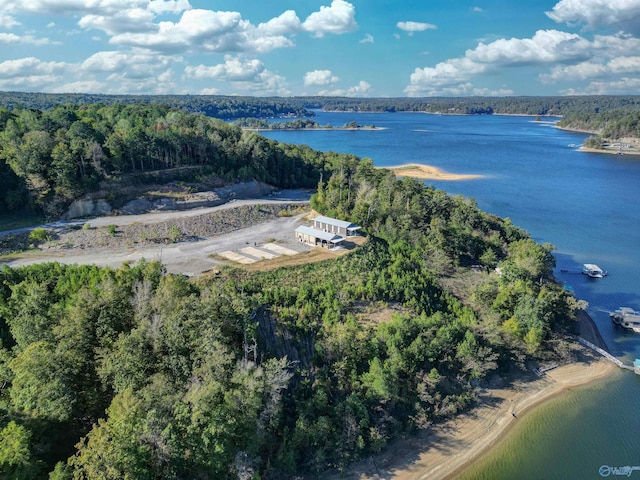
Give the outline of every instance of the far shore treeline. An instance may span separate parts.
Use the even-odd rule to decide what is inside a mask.
[[[575,354],[565,334],[573,331],[579,302],[552,279],[553,246],[538,244],[510,221],[481,211],[472,199],[451,195],[410,178],[397,179],[390,170],[375,168],[371,160],[275,142],[221,121],[158,105],[98,105],[58,106],[42,111],[18,108],[0,111],[0,176],[3,208],[21,208],[21,201],[53,215],[67,202],[106,183],[141,178],[160,169],[170,172],[191,168],[199,175],[216,175],[230,182],[253,178],[284,187],[315,187],[311,205],[318,212],[362,224],[368,240],[352,253],[322,262],[256,273],[229,266],[214,275],[194,279],[167,274],[157,261],[113,269],[52,263],[0,270],[0,477],[16,479],[274,479],[321,475],[379,451],[391,440],[473,407],[477,392],[498,378],[542,362],[570,360]]]

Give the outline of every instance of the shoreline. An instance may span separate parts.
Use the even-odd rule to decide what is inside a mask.
[[[609,377],[619,369],[613,363],[577,342],[573,344],[573,361],[548,371],[540,377],[528,371],[513,371],[501,377],[497,375],[487,378],[490,387],[481,389],[477,402],[468,410],[461,414],[436,424],[424,432],[391,441],[380,453],[366,461],[356,462],[339,476],[329,476],[333,480],[347,478],[366,480],[394,479],[399,480],[452,480],[471,468],[504,440],[522,417],[571,388],[585,385]],[[578,311],[577,318],[579,335],[608,352],[607,347],[594,321],[586,311]]]
[[[621,149],[600,149],[582,146],[577,149],[581,152],[592,153],[608,154],[613,155],[619,155],[623,156],[627,155],[636,156],[640,155],[640,151],[636,150]]]
[[[386,169],[392,171],[397,177],[408,177],[426,180],[436,180],[451,181],[466,180],[484,178],[484,175],[472,174],[455,174],[446,172],[436,167],[430,165],[414,163],[388,167],[375,167]]]
[[[249,127],[240,127],[242,130],[247,131],[261,132],[270,131],[339,131],[378,131],[387,130],[389,127],[373,127],[369,126],[355,127],[332,127],[330,128],[323,126],[312,128],[271,128]]]
[[[483,390],[476,405],[463,414],[436,424],[426,432],[393,441],[380,454],[355,464],[340,475],[331,475],[331,479],[346,478],[362,480],[390,479],[405,480],[452,480],[469,468],[500,443],[526,414],[569,389],[607,378],[618,369],[615,365],[585,348],[577,347],[580,353],[580,359],[547,372],[541,378],[529,373],[511,374],[508,379],[503,379],[508,385]]]
[[[609,148],[600,148],[586,147],[582,144],[576,151],[591,153],[613,154],[618,155],[633,155],[635,156],[640,155],[640,150],[636,149],[615,147]],[[593,135],[598,135],[597,132],[585,130],[560,127],[556,125],[555,128],[563,131]],[[621,143],[636,144],[640,143],[640,139],[634,138],[630,138],[626,141],[620,140]]]

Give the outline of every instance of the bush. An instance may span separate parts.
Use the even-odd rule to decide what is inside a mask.
[[[48,231],[45,228],[39,227],[32,230],[29,235],[29,241],[35,243],[41,243],[49,240],[50,236]]]

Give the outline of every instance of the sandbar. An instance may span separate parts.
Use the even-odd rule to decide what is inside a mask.
[[[436,167],[423,164],[407,164],[403,165],[390,167],[381,167],[392,171],[396,176],[405,177],[409,177],[428,180],[439,180],[448,181],[465,180],[483,178],[483,175],[471,174],[455,174],[446,172]]]
[[[585,349],[580,359],[547,372],[541,377],[525,375],[512,381],[508,387],[486,389],[480,394],[478,404],[468,412],[435,425],[422,434],[393,441],[382,453],[351,466],[342,474],[331,479],[343,478],[363,480],[387,479],[410,480],[424,480],[453,479],[497,444],[506,434],[528,411],[570,388],[589,383],[607,377],[618,369],[614,364]]]

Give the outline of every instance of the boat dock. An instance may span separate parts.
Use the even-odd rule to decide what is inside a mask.
[[[612,355],[608,352],[581,337],[577,337],[578,341],[585,346],[595,351],[615,364],[619,367],[628,370],[633,371],[637,374],[640,374],[640,360],[636,360],[635,366],[627,365],[617,358]]]

